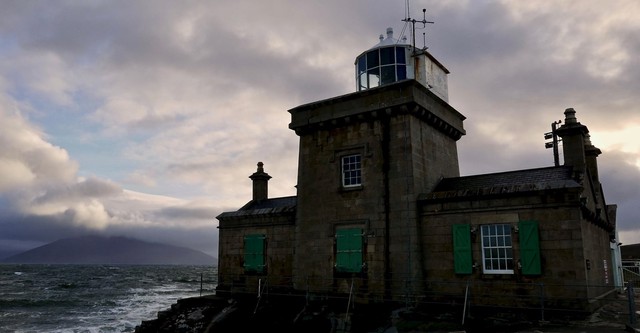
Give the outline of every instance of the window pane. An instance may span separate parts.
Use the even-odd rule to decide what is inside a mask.
[[[407,78],[406,71],[406,66],[404,65],[397,65],[397,81],[404,80]]]
[[[495,274],[513,274],[513,259],[511,243],[511,226],[507,224],[498,224],[494,225],[481,225],[482,241],[482,249],[483,261],[486,265],[482,268],[484,273]]]
[[[371,69],[372,68],[379,66],[379,63],[378,50],[372,50],[374,51],[369,51],[366,56],[367,58],[367,68]]]
[[[376,87],[380,85],[380,81],[379,66],[375,68],[367,71],[368,81],[368,88],[372,88]]]
[[[358,77],[359,90],[367,89],[368,88],[367,83],[367,77],[366,72],[362,72]]]
[[[382,85],[395,82],[395,66],[385,66],[381,67],[381,85]]]
[[[358,72],[361,73],[366,71],[366,56],[362,55],[358,60]]]
[[[361,157],[358,153],[358,155],[354,155],[344,156],[342,159],[342,182],[343,186],[355,186],[361,184]]]
[[[396,63],[400,64],[404,64],[406,63],[405,52],[405,48],[403,47],[396,47]]]
[[[381,65],[386,65],[395,63],[394,58],[394,47],[386,47],[388,48],[384,48],[380,49],[380,51]]]

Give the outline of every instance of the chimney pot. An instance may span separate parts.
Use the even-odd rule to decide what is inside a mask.
[[[575,115],[576,113],[576,111],[572,108],[567,108],[564,113],[565,115],[565,124],[576,123],[577,123],[577,119]]]
[[[253,201],[259,201],[268,199],[268,182],[271,176],[264,172],[264,163],[258,161],[257,166],[257,171],[248,177],[253,181]]]

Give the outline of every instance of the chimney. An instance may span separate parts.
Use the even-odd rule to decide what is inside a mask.
[[[563,145],[564,165],[573,166],[575,179],[581,180],[585,174],[587,165],[585,148],[585,144],[589,133],[588,128],[577,121],[576,112],[573,108],[567,108],[564,113],[565,117],[564,125],[557,129],[556,133],[562,138]]]
[[[587,133],[585,143],[585,152],[586,166],[588,169],[592,179],[593,183],[598,187],[600,186],[598,170],[597,157],[602,153],[600,149],[596,147],[591,143],[590,137]]]
[[[257,166],[257,171],[248,177],[253,181],[253,200],[256,201],[266,200],[268,197],[268,182],[271,176],[264,172],[263,163],[258,161]]]

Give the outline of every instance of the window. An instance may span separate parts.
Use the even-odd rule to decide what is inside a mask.
[[[360,228],[350,228],[346,229],[340,229],[336,231],[336,264],[335,262],[336,272],[345,273],[359,273],[362,271],[363,263],[363,230]]]
[[[494,224],[490,225],[481,225],[483,272],[487,274],[513,274],[514,272],[511,229],[511,225],[507,224]]]
[[[250,273],[256,273],[263,274],[266,268],[265,261],[265,236],[262,234],[253,234],[244,236],[244,266],[245,272]]]
[[[519,258],[514,258],[512,243],[512,226],[508,224],[479,225],[481,234],[480,247],[482,258],[483,274],[514,274],[514,262],[518,262],[518,268],[522,275],[542,275],[542,262],[540,246],[540,239],[537,221],[520,221],[515,231],[518,235],[517,240],[519,247]],[[475,238],[475,229],[468,224],[454,224],[452,228],[454,270],[456,274],[472,274],[474,270],[473,254],[476,249]]]
[[[349,187],[358,186],[362,184],[361,173],[361,154],[355,154],[342,157],[342,185],[345,187]]]

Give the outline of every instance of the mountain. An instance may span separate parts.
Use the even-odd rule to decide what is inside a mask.
[[[217,259],[200,251],[187,248],[158,243],[151,243],[131,238],[121,237],[85,236],[81,237],[62,239],[45,245],[7,258],[1,261],[5,263],[33,263],[56,264],[166,264],[189,265],[217,265]]]

